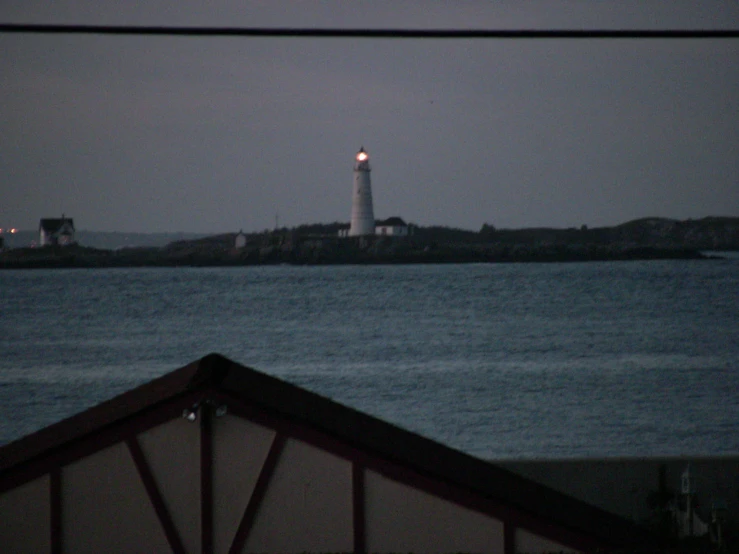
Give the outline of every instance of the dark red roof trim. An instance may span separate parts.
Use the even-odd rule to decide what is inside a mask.
[[[516,554],[516,528],[511,522],[507,521],[504,524],[504,554]]]
[[[141,411],[117,422],[104,425],[96,432],[89,431],[79,436],[69,436],[70,429],[75,430],[72,422],[77,421],[79,416],[86,414],[97,415],[96,407],[15,442],[0,448],[0,493],[13,488],[47,473],[53,469],[64,466],[88,455],[92,454],[180,416],[185,408],[189,407],[204,395],[201,391],[163,402],[155,408]],[[68,436],[67,442],[61,443],[47,430],[58,429],[60,436]],[[42,449],[43,442],[48,440],[52,443],[46,451]],[[26,458],[22,458],[23,453],[28,454]]]
[[[165,501],[157,485],[152,471],[147,462],[144,454],[138,441],[134,436],[126,440],[128,448],[143,484],[156,513],[172,551],[175,554],[186,554],[186,550],[177,530],[172,517],[168,509]]]
[[[62,538],[62,513],[61,472],[61,468],[54,468],[50,473],[50,542],[52,554],[61,554],[63,551]]]
[[[267,489],[270,481],[278,462],[284,446],[286,442],[286,437],[278,432],[275,436],[265,461],[256,482],[250,499],[243,515],[229,551],[232,554],[237,554],[242,552]]]
[[[365,468],[355,461],[352,465],[352,494],[353,514],[354,554],[366,554],[366,527],[365,504]]]
[[[201,552],[206,553],[213,552],[214,519],[213,496],[213,436],[211,407],[207,405],[202,405],[199,411],[200,431],[200,463],[201,481],[200,485],[201,499]]]

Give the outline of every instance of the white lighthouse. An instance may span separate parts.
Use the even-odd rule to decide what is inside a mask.
[[[356,155],[353,174],[353,190],[351,220],[349,232],[349,236],[375,235],[375,223],[373,209],[370,179],[370,175],[369,156],[362,146]]]

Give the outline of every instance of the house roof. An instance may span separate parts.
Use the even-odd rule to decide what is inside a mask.
[[[63,217],[61,218],[44,218],[40,220],[40,224],[39,228],[47,233],[53,233],[58,232],[62,228],[63,224],[68,223],[74,230],[74,223],[72,218],[67,218]]]
[[[375,222],[375,226],[405,226],[407,225],[401,217],[394,216],[384,220],[378,220]]]
[[[171,419],[173,406],[177,411],[208,400],[226,403],[230,413],[257,418],[310,437],[317,437],[340,454],[402,480],[418,483],[476,509],[501,517],[515,517],[517,521],[530,521],[531,526],[563,538],[564,543],[580,543],[592,548],[596,546],[616,547],[651,543],[651,536],[635,524],[487,462],[448,447],[268,375],[238,364],[217,354],[210,355],[83,412],[0,448],[0,493],[91,452],[121,440],[135,430],[140,431]]]

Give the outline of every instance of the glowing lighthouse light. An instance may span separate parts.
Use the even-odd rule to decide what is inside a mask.
[[[369,156],[362,146],[355,158],[354,171],[352,205],[351,219],[349,232],[349,236],[375,235],[375,223],[373,209],[370,179],[370,175]]]

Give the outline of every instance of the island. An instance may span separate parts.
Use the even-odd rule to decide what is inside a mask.
[[[322,264],[492,263],[517,262],[567,262],[670,259],[706,259],[718,257],[710,252],[739,250],[739,217],[708,217],[703,219],[679,221],[661,218],[643,218],[612,227],[555,229],[551,228],[499,229],[487,224],[477,231],[437,226],[426,227],[410,225],[408,236],[390,236],[372,235],[353,237],[340,236],[344,223],[315,224],[250,233],[228,233],[174,241],[159,247],[152,246],[113,248],[101,248],[85,245],[85,233],[79,232],[79,243],[61,246],[6,248],[0,253],[0,269],[112,267],[239,266],[275,264],[311,265]]]

